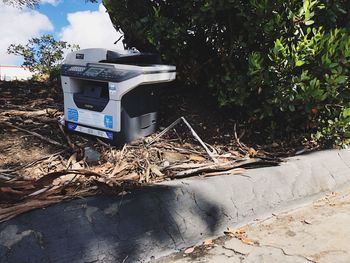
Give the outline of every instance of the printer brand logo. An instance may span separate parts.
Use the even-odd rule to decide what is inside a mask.
[[[93,109],[95,107],[93,105],[85,104],[84,103],[85,108]]]
[[[82,59],[83,61],[84,57],[84,54],[78,53],[76,55],[76,59]]]

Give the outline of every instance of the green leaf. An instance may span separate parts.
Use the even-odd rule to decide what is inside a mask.
[[[334,80],[339,84],[343,84],[347,81],[348,77],[343,75],[339,76]]]
[[[314,136],[316,140],[318,140],[323,136],[321,132],[319,131],[318,130]]]
[[[307,20],[306,22],[305,20],[305,25],[308,26],[314,24],[314,20]]]
[[[342,114],[344,118],[350,117],[350,108],[347,108],[343,110]]]
[[[295,66],[298,67],[299,67],[305,64],[305,62],[301,60],[298,60],[295,62]]]
[[[344,134],[345,139],[346,138],[350,138],[350,131],[346,131]]]

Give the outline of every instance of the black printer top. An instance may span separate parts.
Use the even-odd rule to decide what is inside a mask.
[[[129,65],[144,66],[149,65],[162,64],[159,54],[142,52],[138,52],[125,54],[119,53],[115,51],[107,51],[106,58],[106,60],[102,60],[98,62],[102,63],[123,64]]]

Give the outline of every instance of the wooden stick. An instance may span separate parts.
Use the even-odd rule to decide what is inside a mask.
[[[179,118],[176,120],[167,127],[161,132],[153,139],[145,146],[148,147],[161,137],[170,130],[181,121],[181,118]]]
[[[63,125],[62,126],[59,122],[58,124],[59,128],[62,133],[65,137],[69,146],[71,146],[69,147],[75,151],[76,149],[75,145],[74,145],[70,139],[70,138],[64,130]]]
[[[34,184],[37,186],[40,185],[46,186],[44,185],[50,185],[55,179],[68,174],[73,174],[85,176],[89,177],[92,176],[101,177],[105,177],[105,176],[99,173],[88,170],[83,169],[77,170],[71,170],[65,169],[67,170],[62,170],[54,172],[49,173],[40,178],[41,179],[36,180]]]
[[[237,168],[250,164],[261,162],[262,160],[258,158],[254,158],[256,159],[248,159],[223,163],[218,164],[218,163],[192,169],[190,169],[176,173],[173,177],[183,177],[188,176],[193,174],[197,174],[202,172],[206,172],[223,171],[230,170],[236,168]]]
[[[228,171],[223,171],[211,172],[203,174],[202,176],[205,177],[222,176],[225,175],[234,175],[241,174],[245,172],[245,169],[243,168],[233,168],[235,169],[226,170]]]
[[[212,152],[210,151],[206,145],[201,139],[195,131],[187,121],[184,117],[181,117],[181,118],[186,125],[190,130],[192,134],[203,147],[208,154],[214,162],[214,163],[218,163],[218,161],[214,156]]]
[[[18,167],[14,169],[14,171],[18,171],[18,170],[27,168],[32,166],[38,163],[43,160],[51,158],[61,154],[65,152],[67,150],[62,150],[58,152],[50,155],[47,155],[41,158],[26,164]]]
[[[4,122],[4,124],[12,128],[17,129],[21,131],[25,132],[43,140],[51,144],[65,148],[69,148],[68,147],[60,143],[49,138],[47,138],[35,132],[30,131],[25,129],[12,124],[7,122]]]
[[[184,117],[180,117],[180,118],[176,120],[172,123],[160,133],[152,140],[146,145],[146,147],[150,146],[152,144],[158,139],[171,129],[176,125],[182,120],[189,129],[195,138],[202,146],[210,157],[214,162],[214,163],[218,163],[218,161],[214,156],[213,152],[211,152],[207,146],[202,140],[192,127],[187,121]]]

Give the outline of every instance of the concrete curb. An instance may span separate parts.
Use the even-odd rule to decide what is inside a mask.
[[[236,226],[277,211],[283,210],[300,202],[314,199],[324,192],[344,187],[350,184],[350,150],[329,150],[289,159],[280,166],[249,170],[245,176],[227,176],[204,179],[196,178],[167,182],[140,190],[123,197],[99,197],[59,204],[46,209],[34,211],[20,216],[8,222],[0,224],[0,262],[109,262],[143,262],[164,256],[184,247],[190,246],[205,238],[221,235],[228,226]]]

